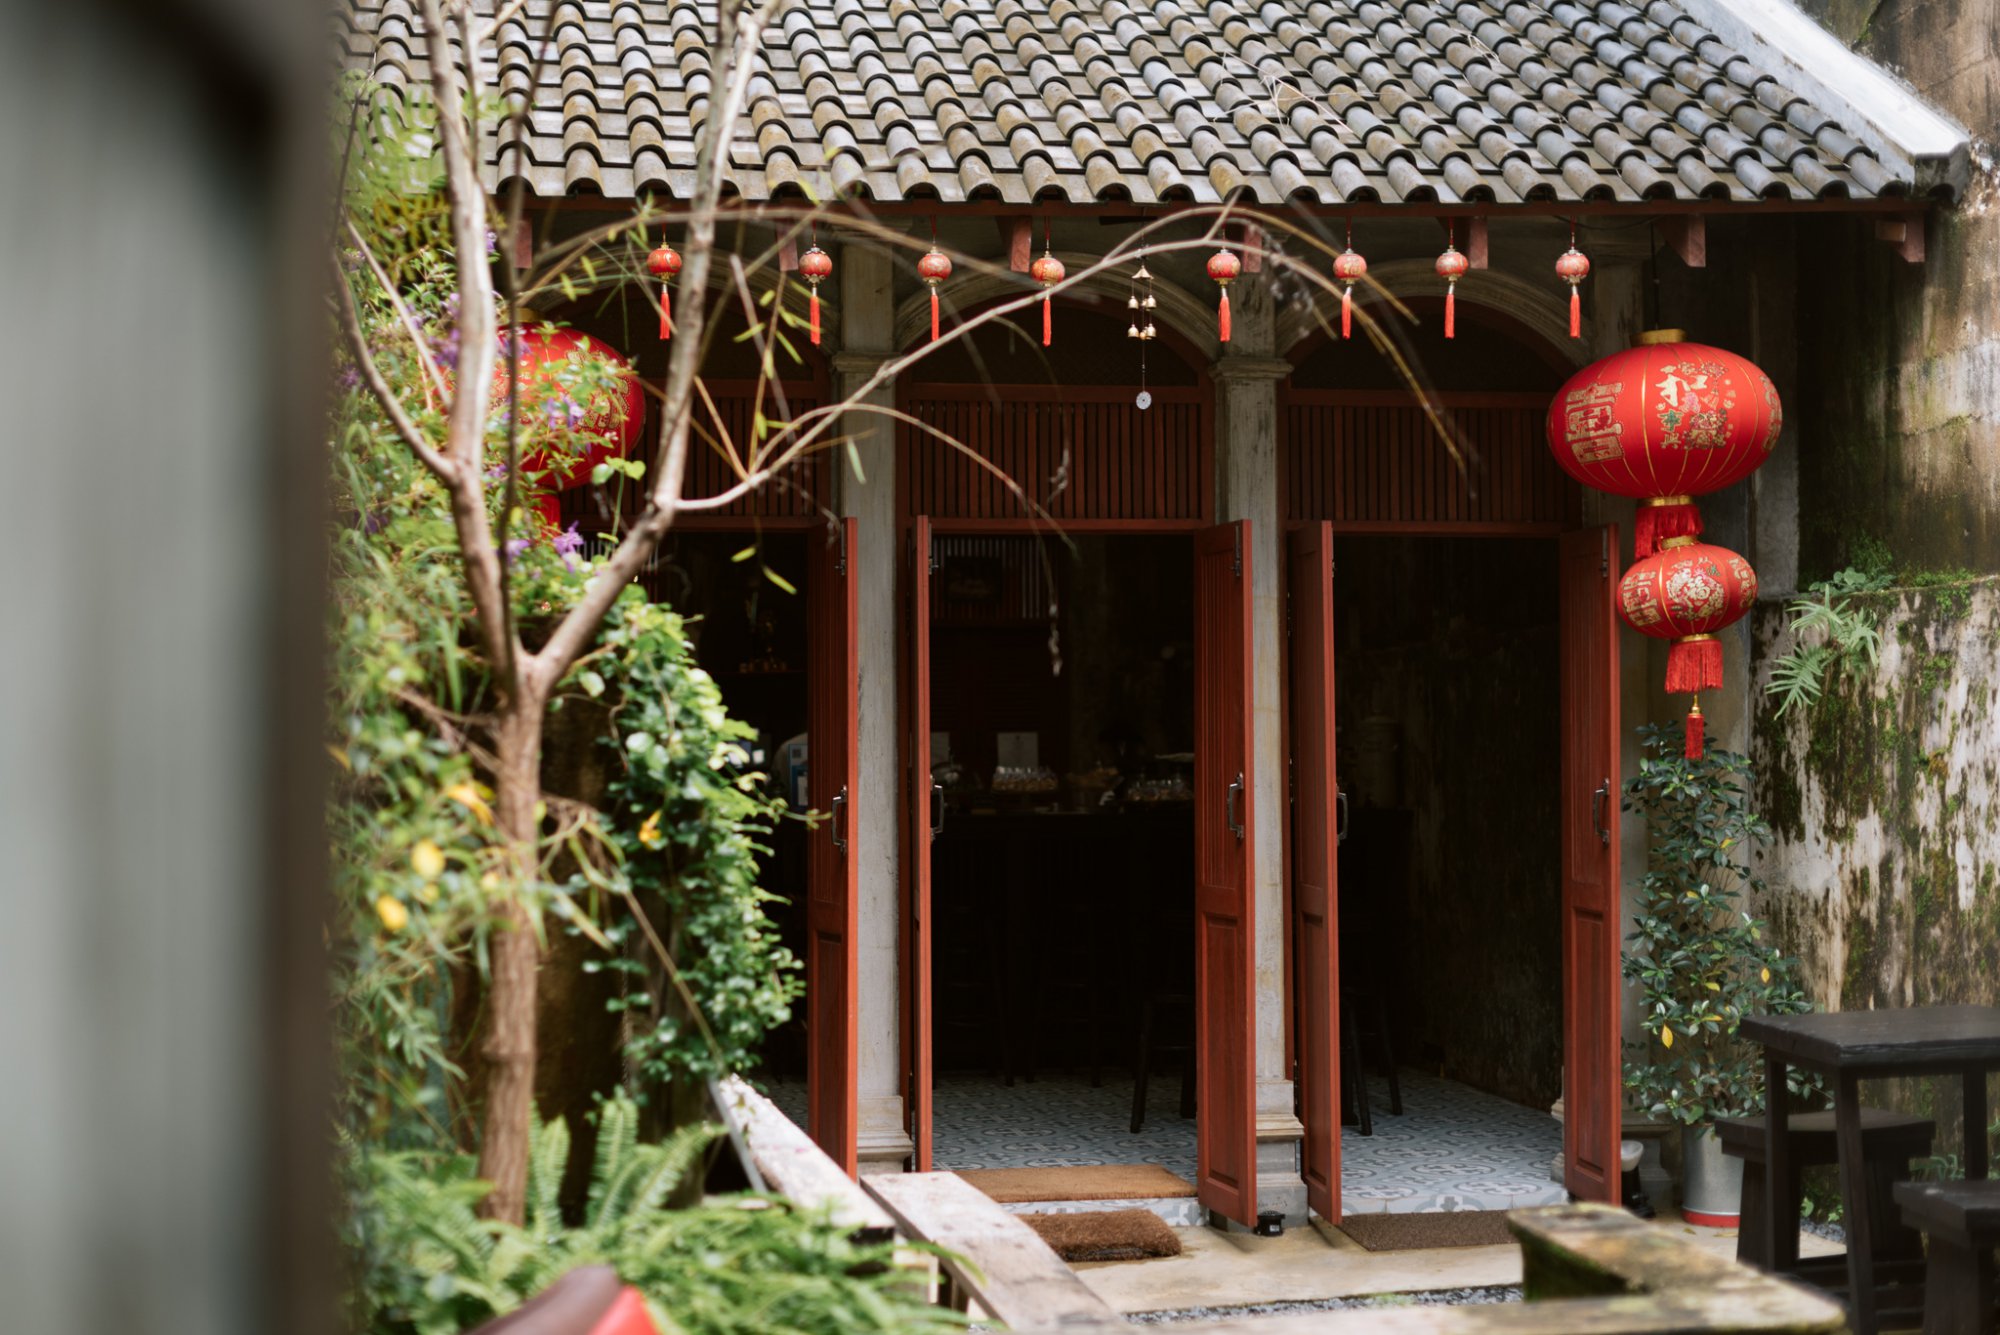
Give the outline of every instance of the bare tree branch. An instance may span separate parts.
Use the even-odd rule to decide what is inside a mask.
[[[421,330],[396,287],[390,280],[352,216],[348,214],[343,220],[347,234],[367,264],[410,341],[427,386],[436,393],[439,404],[448,401],[450,391],[426,350]]]
[[[374,358],[360,324],[348,278],[330,255],[338,313],[350,352],[366,384],[403,442],[433,474],[448,486],[454,481],[458,472],[457,463],[441,455],[431,446],[387,382]]]

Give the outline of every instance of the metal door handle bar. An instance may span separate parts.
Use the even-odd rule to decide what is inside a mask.
[[[944,790],[941,784],[934,782],[931,787],[931,795],[934,817],[930,832],[934,837],[941,835],[945,827],[945,817]]]
[[[830,833],[835,850],[844,855],[847,848],[847,841],[843,833],[845,808],[847,803],[847,791],[844,785],[839,794],[833,799],[831,806]]]
[[[1336,807],[1336,843],[1343,843],[1348,836],[1349,830],[1349,803],[1347,793],[1337,790],[1335,795]]]
[[[1605,779],[1593,792],[1591,809],[1594,828],[1602,844],[1609,845],[1609,832],[1604,820],[1605,808],[1610,792],[1610,779]]]
[[[1245,831],[1236,816],[1238,798],[1244,790],[1244,777],[1240,771],[1229,785],[1226,792],[1225,811],[1227,824],[1233,835],[1239,840],[1244,839]]]

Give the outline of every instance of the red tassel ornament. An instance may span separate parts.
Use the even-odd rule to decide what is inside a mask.
[[[931,248],[917,263],[917,274],[930,290],[931,328],[931,342],[937,341],[940,335],[940,306],[939,287],[951,276],[952,264],[948,256],[938,250],[934,239]]]
[[[1660,549],[1635,563],[1620,580],[1617,593],[1620,616],[1631,628],[1670,643],[1664,687],[1669,693],[1695,694],[1723,686],[1723,647],[1715,633],[1740,619],[1756,603],[1757,577],[1746,561],[1731,551],[1683,536],[1664,539]],[[1691,760],[1702,756],[1703,738],[1698,699],[1689,716],[1687,754]]]
[[[670,294],[670,281],[682,268],[682,257],[668,244],[663,241],[661,245],[653,250],[648,256],[647,265],[649,273],[661,281],[660,308],[661,318],[660,337],[664,341],[672,336],[672,324]]]
[[[1705,753],[1705,720],[1697,698],[1693,703],[1685,723],[1685,733],[1684,754],[1686,759],[1693,761],[1701,760]]]
[[[1679,537],[1696,538],[1704,531],[1703,520],[1690,495],[1671,495],[1639,499],[1635,509],[1635,559],[1641,559],[1657,550],[1666,539]]]
[[[1558,276],[1570,286],[1569,336],[1574,339],[1580,338],[1580,284],[1590,273],[1590,262],[1584,254],[1577,250],[1575,243],[1575,226],[1572,222],[1569,249],[1555,261],[1555,269]]]
[[[1350,226],[1347,245],[1341,254],[1335,258],[1333,265],[1334,278],[1343,284],[1341,304],[1341,335],[1344,340],[1351,338],[1352,308],[1352,292],[1355,285],[1367,273],[1367,263],[1364,257],[1353,250],[1351,243],[1351,230]]]
[[[1228,343],[1231,336],[1231,318],[1227,287],[1241,274],[1241,262],[1230,250],[1222,249],[1209,259],[1206,268],[1207,276],[1217,283],[1221,290],[1218,312],[1218,337],[1220,342]]]
[[[1046,230],[1044,254],[1033,262],[1030,271],[1030,276],[1044,288],[1042,306],[1042,346],[1050,346],[1052,342],[1052,289],[1064,280],[1066,273],[1064,264],[1053,255]]]
[[[830,256],[818,247],[816,241],[799,259],[799,272],[809,286],[809,327],[811,344],[818,346],[821,342],[821,323],[818,285],[831,276],[833,266]]]
[[[1455,248],[1455,239],[1448,229],[1448,242],[1446,251],[1440,254],[1434,266],[1436,274],[1447,282],[1447,291],[1444,320],[1444,338],[1455,339],[1455,283],[1469,270],[1469,259]]]
[[[1692,693],[1722,688],[1723,655],[1721,642],[1712,634],[1699,633],[1676,640],[1669,649],[1665,685],[1667,693]]]

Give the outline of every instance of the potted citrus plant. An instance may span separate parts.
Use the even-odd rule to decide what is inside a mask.
[[[1627,1044],[1626,1087],[1638,1105],[1657,1118],[1671,1118],[1683,1127],[1683,1206],[1692,1221],[1734,1227],[1740,1211],[1742,1161],[1724,1157],[1714,1127],[1716,1119],[1758,1114],[1765,1105],[1760,1051],[1737,1033],[1744,1015],[1798,1013],[1812,1008],[1797,984],[1795,962],[1769,943],[1767,926],[1748,911],[1745,902],[1764,888],[1746,862],[1751,845],[1770,839],[1768,825],[1748,808],[1749,761],[1739,754],[1711,747],[1701,759],[1686,759],[1680,725],[1640,727],[1644,754],[1638,775],[1626,784],[1624,808],[1645,818],[1649,850],[1633,931],[1623,961],[1624,976],[1641,989],[1640,1038]]]

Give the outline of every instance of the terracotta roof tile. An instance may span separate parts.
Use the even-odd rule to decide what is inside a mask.
[[[1800,199],[1909,193],[1913,165],[1876,156],[1841,125],[1665,0],[782,0],[727,161],[729,188],[751,200],[810,191],[892,199],[1215,201],[1239,195],[1263,202]],[[521,175],[536,193],[685,194],[714,88],[704,35],[714,24],[715,0],[531,0],[496,33],[489,66],[501,91],[536,100],[522,161],[488,148],[489,180]],[[424,58],[408,0],[349,0],[343,31],[346,61],[398,89],[422,83]]]

